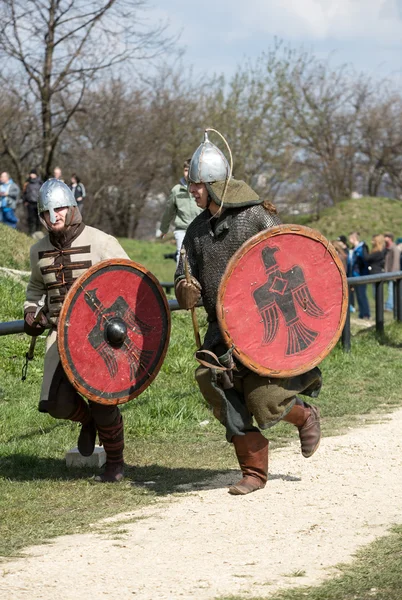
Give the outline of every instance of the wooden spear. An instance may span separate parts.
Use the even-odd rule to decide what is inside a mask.
[[[197,350],[201,347],[201,341],[196,311],[194,306],[191,310],[191,314],[194,333]],[[191,278],[186,250],[183,247],[181,250],[181,254],[183,261],[184,265],[186,282],[191,284]]]

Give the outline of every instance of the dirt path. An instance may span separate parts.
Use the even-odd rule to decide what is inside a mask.
[[[99,524],[94,525],[94,533],[61,537],[48,544],[27,549],[25,558],[4,564],[0,568],[0,599],[87,600],[110,599],[173,600],[186,599],[207,600],[232,594],[268,596],[279,588],[317,583],[335,572],[334,565],[350,560],[356,550],[384,533],[392,523],[402,523],[400,500],[402,496],[402,409],[381,423],[351,431],[347,435],[324,439],[317,454],[309,460],[302,459],[297,444],[270,454],[270,480],[265,490],[243,497],[230,497],[225,487],[238,473],[229,473],[224,477],[173,501],[159,503],[140,511],[114,518],[122,531],[121,536],[101,534]]]

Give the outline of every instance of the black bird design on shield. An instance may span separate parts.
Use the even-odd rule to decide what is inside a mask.
[[[266,268],[267,282],[253,292],[253,296],[262,317],[264,326],[263,344],[270,344],[276,337],[279,325],[279,311],[284,317],[287,329],[287,342],[286,355],[290,356],[301,352],[310,346],[320,333],[306,326],[298,315],[297,306],[307,315],[318,319],[324,317],[325,313],[317,304],[312,297],[304,276],[303,269],[296,265],[284,272],[280,271],[274,255],[280,249],[276,247],[267,247],[262,250],[261,257]]]
[[[147,368],[153,356],[153,351],[141,349],[128,337],[128,329],[140,335],[145,336],[154,328],[141,320],[129,306],[125,299],[119,296],[110,307],[105,307],[96,295],[97,289],[85,291],[85,300],[97,318],[97,323],[89,334],[88,339],[91,345],[100,355],[104,361],[109,373],[112,378],[116,377],[118,370],[118,364],[116,358],[116,352],[122,350],[126,355],[130,371],[130,380],[134,381],[139,370]]]

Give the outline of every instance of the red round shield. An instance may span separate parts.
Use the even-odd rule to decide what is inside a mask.
[[[63,304],[58,323],[58,348],[63,367],[70,381],[82,395],[93,401],[104,404],[122,404],[136,397],[151,383],[158,373],[167,351],[170,332],[170,313],[165,294],[155,277],[143,266],[127,259],[110,259],[96,264],[74,282]]]
[[[261,375],[275,377],[290,377],[306,372],[321,362],[334,346],[341,335],[348,309],[348,292],[346,274],[335,249],[326,238],[316,231],[306,227],[291,225],[282,225],[262,232],[247,241],[234,255],[228,265],[220,286],[217,305],[218,322],[226,344],[233,348],[234,354],[244,365]]]

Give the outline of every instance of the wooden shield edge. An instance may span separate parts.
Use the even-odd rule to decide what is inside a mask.
[[[238,358],[241,363],[259,375],[277,378],[296,376],[307,372],[319,364],[330,352],[334,348],[342,333],[349,306],[347,277],[342,263],[334,247],[329,240],[318,231],[309,227],[289,224],[285,224],[262,231],[245,242],[236,252],[229,261],[219,287],[217,302],[217,316],[219,327],[227,347],[233,349],[234,356]],[[287,370],[275,370],[254,364],[248,355],[236,347],[227,328],[224,312],[223,301],[228,281],[237,263],[251,248],[268,238],[274,237],[284,233],[291,233],[312,239],[321,243],[331,255],[341,276],[342,286],[342,302],[340,322],[331,341],[323,351],[313,360],[301,367]]]
[[[58,320],[58,331],[57,340],[60,359],[64,370],[69,380],[78,392],[86,398],[99,404],[110,405],[118,405],[123,404],[137,397],[151,384],[158,374],[163,363],[166,355],[169,343],[171,330],[171,319],[170,310],[166,296],[159,282],[153,274],[145,267],[139,263],[128,259],[113,258],[100,261],[91,267],[74,282],[67,294],[62,306]],[[133,393],[121,398],[116,401],[108,401],[90,392],[76,380],[74,376],[67,360],[65,348],[64,323],[66,316],[68,310],[75,293],[87,279],[95,272],[108,266],[109,264],[133,267],[146,275],[153,281],[159,292],[163,302],[167,315],[167,332],[165,344],[159,360],[154,370],[140,388]]]

